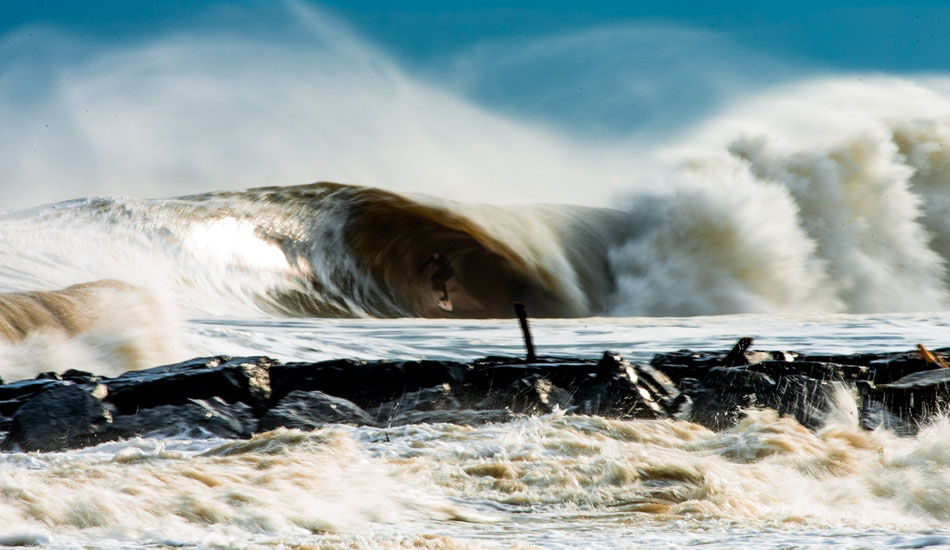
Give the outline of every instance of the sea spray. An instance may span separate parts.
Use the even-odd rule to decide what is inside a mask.
[[[7,381],[30,378],[41,372],[60,372],[75,369],[107,376],[116,376],[126,371],[150,367],[179,358],[191,352],[182,346],[179,333],[180,327],[166,306],[160,303],[147,291],[115,280],[101,280],[69,286],[65,289],[0,294],[0,377]]]

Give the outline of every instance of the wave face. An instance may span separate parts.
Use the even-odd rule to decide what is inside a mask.
[[[33,226],[33,239],[43,241],[40,248],[11,239],[4,270],[11,285],[38,263],[60,265],[59,276],[107,272],[174,297],[194,313],[258,312],[326,317],[393,317],[446,315],[436,305],[428,273],[419,269],[436,247],[449,258],[457,274],[447,283],[455,308],[452,315],[472,318],[510,316],[512,301],[525,300],[539,316],[578,316],[606,310],[612,284],[607,263],[609,246],[622,236],[626,221],[622,212],[592,208],[548,206],[494,207],[445,203],[429,197],[410,198],[377,189],[326,183],[299,186],[262,188],[236,192],[217,192],[165,200],[86,199],[13,213],[4,219],[8,237],[25,225]]]

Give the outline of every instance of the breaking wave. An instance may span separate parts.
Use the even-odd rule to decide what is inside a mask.
[[[887,312],[941,310],[950,307],[947,271],[950,237],[948,178],[950,174],[950,100],[919,83],[883,78],[863,82],[836,80],[805,83],[744,101],[671,144],[657,147],[620,199],[609,207],[548,204],[498,205],[447,200],[430,194],[399,194],[381,189],[331,183],[212,192],[167,199],[87,198],[11,212],[0,216],[0,286],[6,290],[48,289],[101,278],[121,279],[175,302],[190,314],[254,314],[335,317],[509,317],[513,300],[526,302],[532,315],[549,317],[705,315],[750,312]],[[418,269],[435,247],[448,256],[457,274],[447,285],[456,309],[449,314],[436,307],[428,279]],[[577,181],[577,195],[598,182]]]

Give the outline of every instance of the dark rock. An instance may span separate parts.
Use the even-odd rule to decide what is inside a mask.
[[[839,365],[866,366],[874,361],[886,358],[890,354],[882,353],[858,353],[849,355],[837,354],[808,354],[800,356],[797,360],[823,363],[827,363]]]
[[[820,380],[844,380],[844,369],[832,364],[810,361],[797,361],[793,362],[775,361],[764,361],[762,362],[750,365],[744,368],[751,371],[762,373],[774,378],[777,377],[793,375],[799,375]]]
[[[823,425],[839,386],[857,393],[863,427],[882,427],[902,433],[914,433],[923,422],[950,409],[950,369],[935,370],[917,352],[835,356],[741,349],[729,360],[742,366],[724,367],[725,353],[683,351],[655,356],[649,365],[632,364],[618,354],[607,352],[599,360],[547,357],[533,359],[490,357],[467,364],[433,361],[332,361],[282,364],[267,358],[203,358],[103,379],[88,372],[72,370],[0,386],[0,431],[10,429],[2,447],[35,450],[61,449],[132,436],[248,438],[255,431],[286,427],[308,430],[330,423],[393,426],[416,423],[476,424],[507,421],[525,414],[545,414],[559,409],[574,414],[602,415],[617,418],[674,418],[695,421],[717,431],[734,425],[749,408],[768,407],[815,430]]]
[[[29,398],[17,410],[13,417],[9,432],[0,447],[5,450],[17,448],[27,451],[39,451],[48,452],[83,446],[97,441],[100,426],[111,421],[110,415],[101,402],[77,385],[68,384],[52,388]]]
[[[71,381],[78,383],[96,383],[101,380],[101,377],[88,372],[75,369],[69,369],[60,374],[59,379]]]
[[[583,383],[575,387],[574,399],[578,412],[627,418],[662,418],[675,416],[684,403],[685,399],[668,376],[651,366],[631,364],[618,354],[606,352],[598,363],[596,375],[583,380]]]
[[[652,358],[650,365],[666,374],[673,382],[677,383],[684,378],[701,379],[706,371],[712,368],[725,366],[726,352],[695,352],[691,350],[681,350],[676,352],[657,354]],[[744,364],[751,365],[767,361],[778,362],[789,362],[799,360],[799,354],[787,351],[769,351],[747,350],[743,352]]]
[[[637,376],[635,380],[628,372],[628,376],[641,387],[639,392],[642,398],[647,399],[657,404],[659,408],[651,406],[652,409],[658,412],[662,411],[666,417],[675,417],[680,411],[684,404],[686,398],[667,375],[659,370],[647,365],[632,364],[633,373]]]
[[[872,373],[872,381],[876,384],[888,384],[903,378],[908,375],[919,372],[931,370],[936,367],[926,361],[915,351],[913,352],[888,354],[883,357],[870,361],[868,366]],[[946,350],[934,350],[943,354]]]
[[[204,400],[190,399],[184,403],[173,405],[162,405],[137,411],[132,414],[114,416],[112,423],[101,427],[99,440],[113,440],[125,438],[144,437],[166,438],[179,437],[202,439],[211,437],[232,438],[247,438],[253,434],[257,421],[250,406],[240,402],[228,403],[217,397]]]
[[[752,337],[743,337],[738,339],[738,340],[731,350],[726,354],[722,361],[721,365],[725,367],[730,367],[748,365],[749,362],[745,355],[746,352],[753,342]]]
[[[8,416],[12,416],[20,406],[30,398],[53,388],[71,385],[70,383],[59,380],[41,379],[37,380],[23,380],[0,386],[0,415]]]
[[[663,370],[668,366],[684,367],[694,370],[705,370],[714,367],[721,366],[722,354],[715,352],[694,351],[686,349],[675,352],[655,354],[650,363],[650,365]]]
[[[894,414],[884,402],[886,398],[880,394],[876,394],[876,386],[870,381],[859,381],[855,384],[859,394],[860,409],[859,414],[859,422],[861,427],[868,430],[883,429],[902,435],[911,435],[917,432],[917,424],[912,417],[902,418],[898,407],[898,414]]]
[[[547,379],[556,385],[564,388],[573,387],[584,384],[598,376],[609,374],[595,362],[564,361],[560,363],[522,363],[488,364],[476,362],[472,371],[467,378],[468,383],[480,388],[486,388],[507,387],[521,379],[531,376],[539,376]]]
[[[132,414],[139,409],[187,403],[191,399],[208,399],[216,397],[231,403],[242,402],[261,410],[271,394],[268,370],[275,362],[271,359],[263,357],[233,358],[221,356],[212,358],[200,358],[183,363],[124,373],[119,377],[101,381],[109,389],[106,401],[114,405],[120,414]]]
[[[492,389],[487,396],[476,404],[474,408],[481,410],[491,410],[506,409],[515,413],[530,414],[544,414],[552,412],[556,409],[567,410],[571,407],[571,393],[553,384],[551,380],[539,374],[532,374],[525,377],[517,379],[506,386]]]
[[[272,402],[295,390],[318,391],[352,401],[364,409],[371,409],[398,398],[406,393],[447,383],[454,385],[464,383],[471,366],[453,362],[427,361],[376,361],[335,360],[315,363],[290,363],[272,366],[269,371],[272,391]]]
[[[774,391],[764,396],[758,396],[761,406],[772,408],[782,415],[792,416],[802,425],[816,431],[825,425],[828,415],[834,406],[834,392],[836,388],[842,386],[842,382],[818,379],[806,376],[796,375],[785,375],[777,378],[777,384]]]
[[[862,425],[869,428],[883,427],[901,434],[915,434],[922,424],[934,416],[946,413],[950,408],[950,369],[941,368],[932,370],[916,372],[905,376],[889,384],[864,384],[858,387],[862,398]]]
[[[692,406],[688,420],[705,426],[715,431],[726,429],[736,424],[742,417],[742,410],[758,405],[757,394],[771,392],[777,383],[768,375],[741,368],[729,368],[715,367],[707,370],[700,379],[686,387],[680,389],[689,396],[692,402]]]
[[[453,389],[450,384],[446,383],[437,386],[406,393],[396,400],[385,403],[369,411],[370,415],[375,418],[378,423],[384,424],[389,423],[393,417],[403,415],[410,411],[426,411],[459,410],[463,408],[460,402],[453,393]]]
[[[760,368],[756,365],[732,368],[713,368],[708,370],[703,378],[687,385],[681,385],[681,390],[692,399],[692,406],[687,419],[715,430],[726,429],[737,423],[744,416],[744,410],[752,408],[771,408],[782,414],[794,416],[798,422],[807,427],[816,429],[822,426],[833,404],[833,392],[837,375],[834,370],[815,364],[809,365],[802,371],[816,373],[826,378],[816,378],[796,373],[791,367],[795,362],[779,366],[767,364]]]
[[[288,392],[278,403],[268,410],[260,420],[257,431],[268,431],[281,427],[293,428],[308,431],[327,424],[375,425],[374,420],[362,409],[350,401],[337,397],[331,396],[319,391],[299,391]]]

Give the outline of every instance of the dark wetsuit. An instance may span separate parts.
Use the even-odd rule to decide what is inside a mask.
[[[433,290],[440,290],[442,293],[442,300],[448,300],[447,286],[446,281],[450,279],[454,274],[454,270],[447,258],[441,254],[436,258],[431,256],[419,269],[420,273],[430,264],[434,264],[435,268],[431,278]]]

